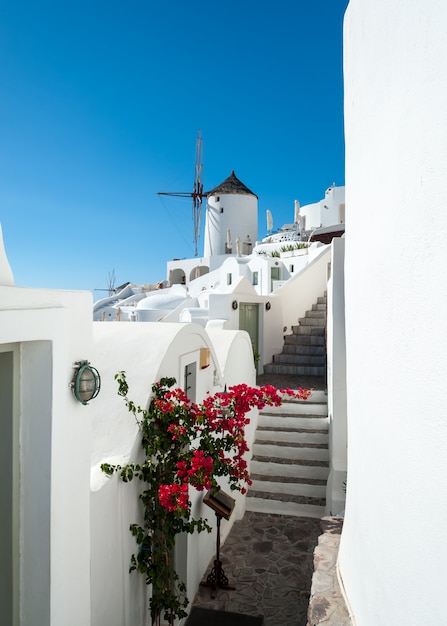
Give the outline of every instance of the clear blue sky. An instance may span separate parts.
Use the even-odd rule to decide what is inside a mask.
[[[109,273],[115,271],[117,285],[127,281],[154,282],[165,278],[166,260],[194,256],[193,229],[190,200],[157,197],[157,191],[192,191],[197,131],[203,131],[204,189],[211,189],[234,172],[259,197],[259,236],[265,236],[265,211],[272,210],[275,228],[292,220],[295,197],[302,205],[319,200],[331,183],[344,184],[342,51],[342,19],[348,0],[278,0],[272,4],[255,0],[134,0],[127,2],[96,0],[4,0],[0,6],[0,218],[6,250],[17,286],[87,289],[106,287]]]

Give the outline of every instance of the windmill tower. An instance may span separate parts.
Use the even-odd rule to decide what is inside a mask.
[[[198,243],[200,236],[202,205],[203,197],[207,198],[204,249],[203,257],[235,253],[250,254],[253,246],[258,237],[258,197],[236,177],[234,172],[219,185],[210,191],[204,193],[202,178],[203,167],[202,158],[202,137],[199,129],[196,147],[195,170],[193,192],[158,192],[158,195],[185,197],[192,198],[192,208],[194,227],[195,256],[198,256]]]
[[[207,199],[204,244],[204,257],[236,253],[233,242],[239,241],[241,245],[237,246],[242,254],[250,254],[258,236],[258,197],[238,179],[233,171],[227,179],[210,191],[206,193]]]

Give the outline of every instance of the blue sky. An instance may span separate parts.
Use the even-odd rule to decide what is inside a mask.
[[[127,281],[155,282],[164,278],[166,260],[194,256],[191,204],[187,199],[161,198],[156,191],[189,191],[193,188],[195,144],[199,127],[203,136],[204,187],[211,190],[233,171],[259,198],[259,235],[265,236],[267,208],[273,213],[274,229],[293,219],[293,201],[297,197],[302,205],[321,199],[327,186],[344,184],[342,21],[348,0],[277,0],[274,4],[250,0],[174,0],[90,1],[6,0],[0,5],[0,217],[6,251],[18,286],[93,290],[95,299],[103,295],[97,288],[106,287],[109,274],[114,270],[117,285]]]

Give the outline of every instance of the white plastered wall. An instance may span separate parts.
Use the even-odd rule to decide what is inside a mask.
[[[95,412],[92,422],[92,472],[91,476],[92,498],[92,626],[130,626],[148,619],[146,589],[142,575],[135,573],[128,575],[130,557],[137,547],[129,531],[129,524],[142,521],[138,499],[139,481],[124,486],[117,477],[109,478],[100,471],[100,463],[105,462],[124,464],[130,461],[141,461],[140,440],[137,426],[118,395],[115,374],[120,370],[125,370],[129,387],[129,397],[135,404],[147,408],[152,384],[163,376],[176,377],[179,386],[183,386],[183,369],[186,363],[198,361],[196,399],[199,403],[209,392],[222,391],[224,384],[233,384],[235,374],[239,381],[253,384],[254,371],[252,365],[251,347],[245,333],[222,331],[215,333],[211,339],[202,327],[194,324],[108,323],[96,322],[93,327],[95,363],[102,373],[102,391],[94,405]],[[179,539],[177,550],[177,572],[187,584],[188,595],[191,601],[201,578],[215,550],[215,534],[196,533]],[[193,516],[207,516],[214,527],[215,515],[202,503],[203,493],[190,490]],[[210,349],[210,366],[202,370],[199,366],[201,348]],[[224,538],[235,518],[241,514],[242,502],[238,502],[238,508],[231,522],[223,522],[222,533]]]
[[[447,222],[445,204],[447,172],[447,4],[442,0],[351,0],[345,19],[345,64],[346,204],[349,233],[346,242],[345,277],[347,352],[348,450],[348,477],[346,515],[340,550],[340,570],[350,604],[359,626],[420,625],[432,626],[445,623],[445,563],[447,559],[445,524],[447,517],[447,419],[445,393],[447,366],[447,282],[444,275],[447,264]]]
[[[320,248],[318,255],[305,267],[277,290],[276,294],[281,300],[283,312],[283,323],[286,328],[286,334],[292,333],[292,326],[298,324],[298,319],[305,316],[305,312],[316,302],[318,297],[322,296],[326,288],[329,270],[331,251],[330,246],[325,246]]]
[[[75,400],[68,386],[73,374],[72,364],[77,360],[90,358],[92,294],[11,287],[0,287],[0,346],[14,346],[15,376],[19,379],[14,410],[19,440],[20,480],[17,490],[20,501],[18,538],[20,549],[18,578],[19,582],[20,626],[31,626],[40,623],[52,626],[90,624],[90,597],[89,472],[90,406],[83,406]]]
[[[331,247],[331,275],[327,287],[328,318],[327,323],[327,375],[330,448],[330,472],[327,484],[326,507],[328,514],[341,514],[344,509],[345,499],[347,464],[347,425],[345,329],[344,290],[344,262],[345,238],[334,238]]]
[[[248,194],[220,194],[216,196],[210,196],[207,200],[204,240],[204,256],[208,257],[225,254],[225,248],[227,240],[227,229],[230,229],[232,244],[232,252],[236,254],[236,239],[239,238],[241,242],[241,252],[243,252],[243,243],[249,235],[253,247],[258,237],[258,201],[256,196]]]

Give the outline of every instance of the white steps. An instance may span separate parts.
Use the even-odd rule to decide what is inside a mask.
[[[317,303],[312,305],[312,309],[305,312],[305,316],[298,319],[299,325],[292,325],[292,335],[286,335],[282,352],[273,356],[272,362],[264,365],[264,373],[292,375],[299,376],[309,376],[326,377],[326,349],[325,345],[326,323],[326,305],[327,299],[325,295],[317,299]]]
[[[325,515],[325,506],[326,484],[329,472],[327,397],[324,391],[316,391],[308,401],[285,401],[281,407],[266,407],[260,412],[250,468],[253,483],[248,492],[246,502],[248,511],[312,517],[321,517]]]

